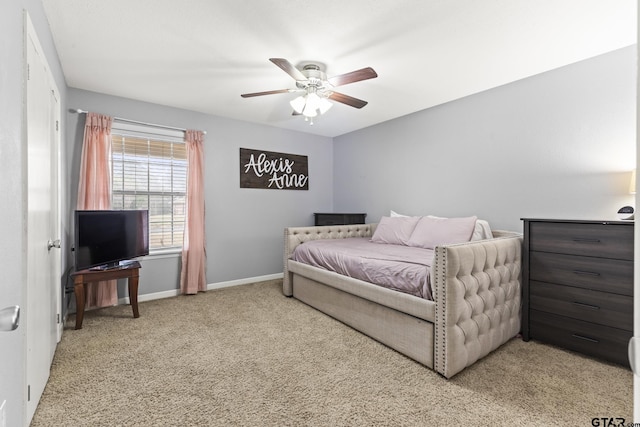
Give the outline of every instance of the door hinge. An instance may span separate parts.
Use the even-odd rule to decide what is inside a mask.
[[[60,121],[56,120],[56,131],[59,131],[59,122]]]
[[[60,324],[60,313],[57,313],[56,318],[56,323],[59,324]]]
[[[27,399],[27,401],[30,401],[31,400],[30,389],[30,385],[28,385],[27,394],[28,394]]]
[[[27,64],[27,80],[30,80],[30,64]]]

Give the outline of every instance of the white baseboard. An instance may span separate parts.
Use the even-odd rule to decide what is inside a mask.
[[[283,278],[283,273],[275,273],[277,274],[266,275],[235,280],[222,282],[212,283],[207,285],[207,290],[220,289],[234,286],[238,286],[253,283],[279,279]],[[138,296],[138,302],[148,301],[172,297],[180,295],[180,289],[172,290],[146,294],[142,294]],[[118,299],[118,304],[130,304],[129,296]]]
[[[283,273],[277,273],[275,274],[267,275],[250,278],[233,280],[231,281],[220,282],[207,285],[207,290],[218,289],[234,286],[266,281],[272,280],[283,279]]]

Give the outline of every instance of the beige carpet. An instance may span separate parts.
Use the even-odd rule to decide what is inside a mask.
[[[624,417],[630,423],[632,412],[632,375],[629,370],[534,342],[513,341],[448,381],[421,365],[293,299],[282,296],[279,280],[142,303],[138,320],[132,318],[130,305],[86,312],[82,331],[73,330],[74,318],[70,318],[56,353],[49,381],[31,426],[468,426],[590,426],[593,417]]]

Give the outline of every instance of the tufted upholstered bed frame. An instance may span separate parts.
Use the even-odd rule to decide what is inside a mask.
[[[518,233],[494,230],[492,239],[436,247],[432,269],[431,283],[434,301],[391,290],[356,279],[294,261],[290,257],[295,247],[309,240],[357,237],[371,237],[377,224],[300,227],[286,228],[284,234],[284,267],[283,294],[292,296],[438,372],[448,379],[488,354],[518,334],[520,330],[520,304],[521,298],[520,281],[522,236]]]

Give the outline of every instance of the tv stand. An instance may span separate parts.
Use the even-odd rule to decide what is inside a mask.
[[[77,271],[71,274],[74,279],[74,289],[76,304],[76,320],[75,329],[81,329],[83,321],[85,302],[85,284],[90,283],[116,279],[128,278],[128,289],[129,297],[133,312],[133,318],[139,318],[138,301],[138,294],[139,272],[141,266],[138,261],[131,261],[126,263],[115,265],[111,268],[89,269]]]

